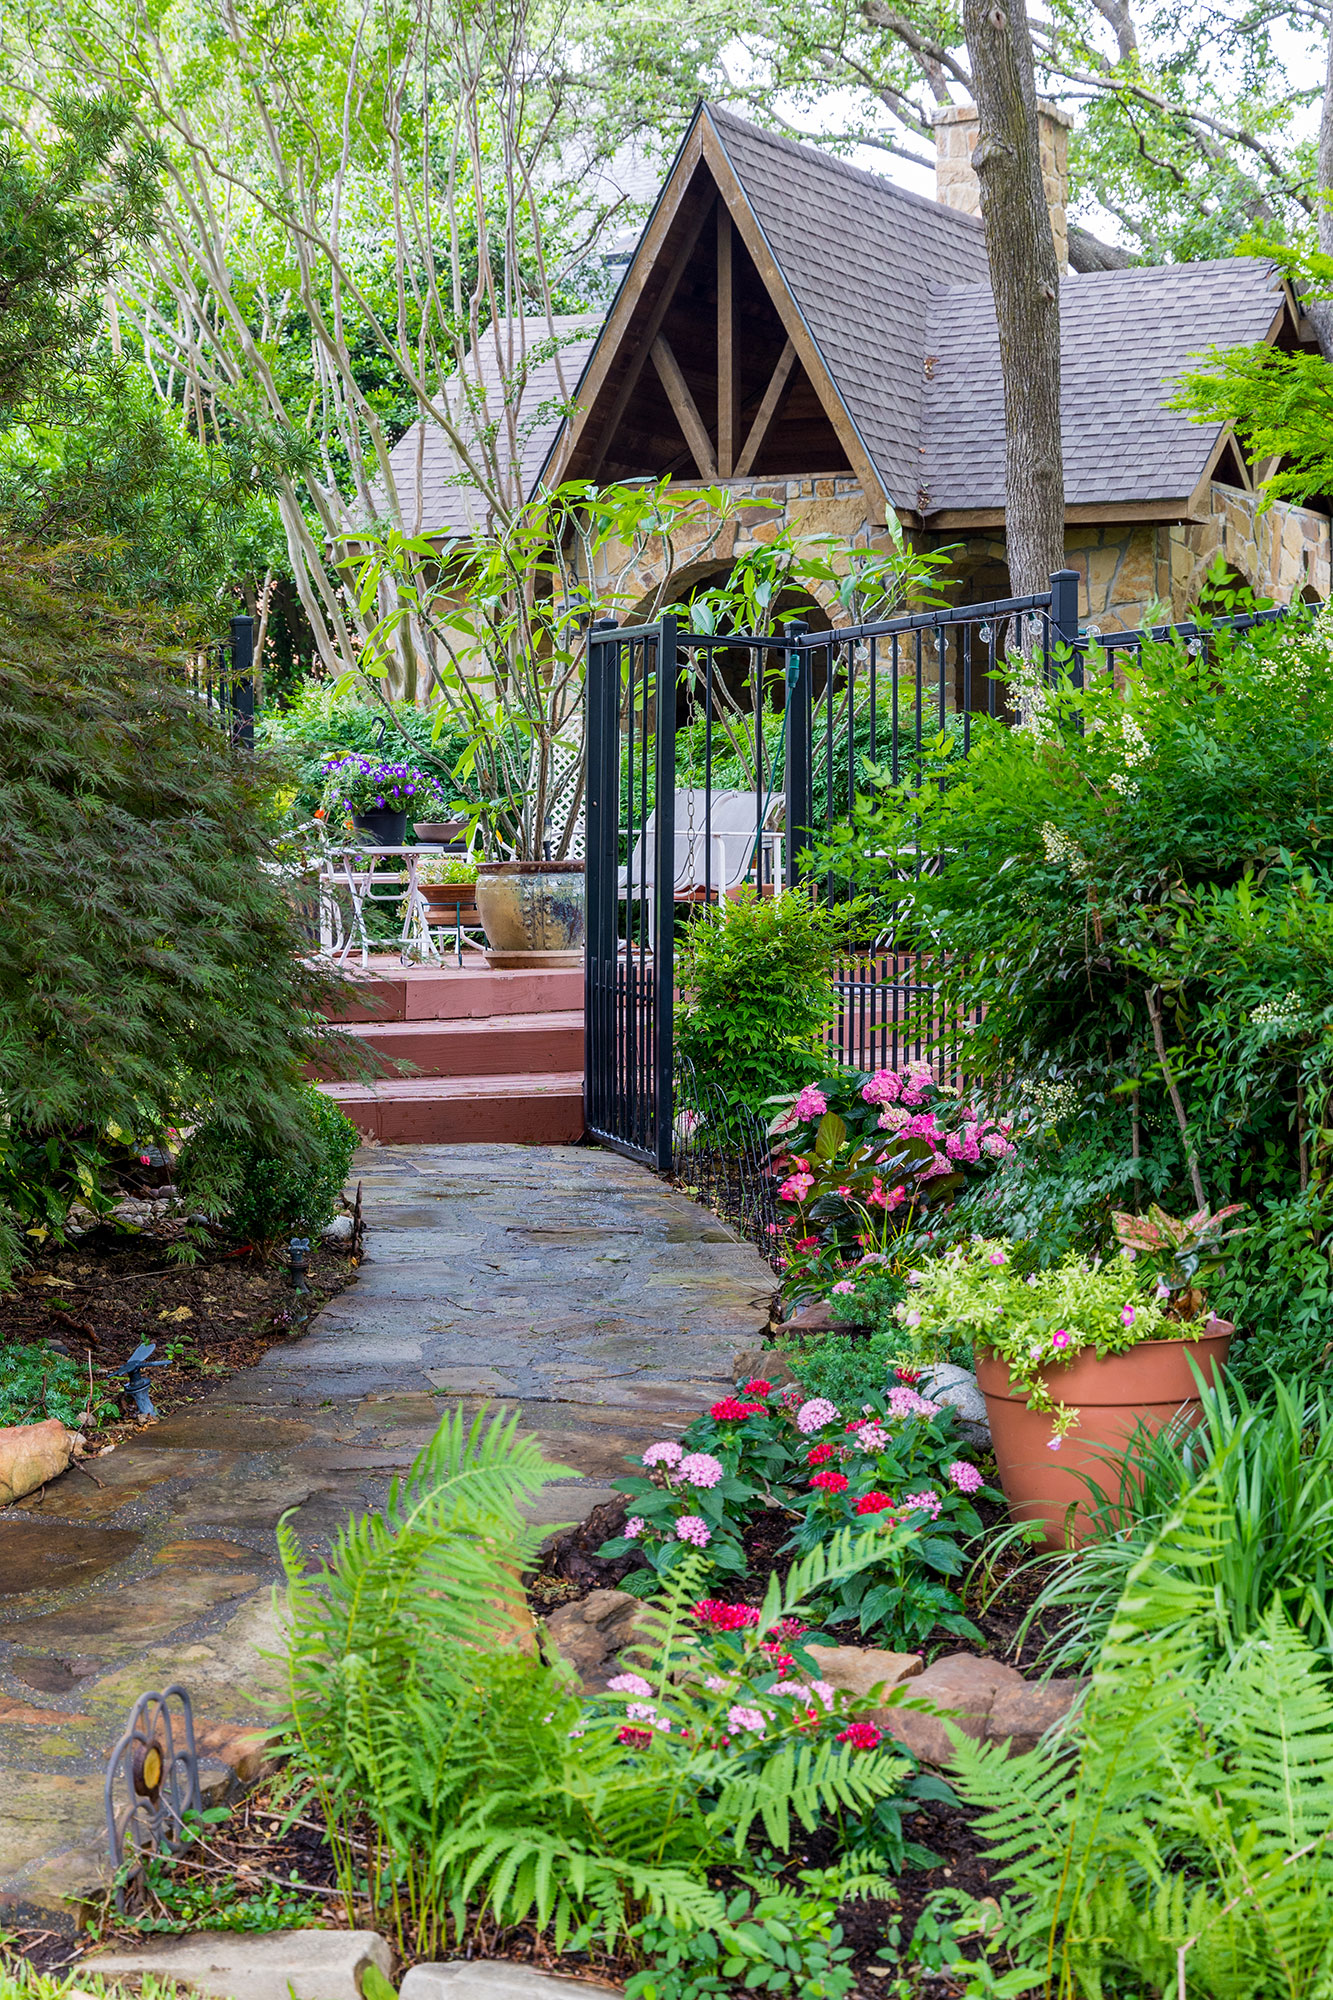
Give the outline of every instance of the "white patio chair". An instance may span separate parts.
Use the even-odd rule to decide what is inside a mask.
[[[709,798],[704,789],[685,789],[674,794],[673,893],[675,901],[695,901],[706,892],[720,901],[749,877],[755,858],[758,807],[754,791],[717,790]],[[628,865],[618,873],[620,899],[630,901],[646,893],[649,947],[654,943],[656,912],[656,815],[653,811],[631,853]],[[783,831],[772,823],[783,816],[784,794],[775,794],[768,802],[765,827],[758,831],[762,885],[777,892],[782,888]]]

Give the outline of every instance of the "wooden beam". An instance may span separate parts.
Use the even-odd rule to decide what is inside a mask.
[[[658,334],[651,346],[651,358],[677,418],[701,477],[707,480],[716,480],[718,473],[710,439],[691,393],[668,342],[663,335]]]
[[[738,404],[733,309],[733,237],[730,213],[720,197],[717,204],[717,458],[719,476],[731,478],[735,461]]]
[[[600,432],[595,455],[587,476],[595,479],[647,361],[650,351],[702,232],[708,212],[704,208],[688,224],[657,301],[649,314]]]
[[[786,341],[735,466],[734,477],[746,478],[763,443],[796,361],[796,350],[790,336]]]

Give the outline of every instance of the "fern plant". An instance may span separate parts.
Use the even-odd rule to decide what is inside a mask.
[[[546,1465],[512,1419],[465,1421],[448,1417],[380,1514],[348,1524],[323,1571],[308,1575],[294,1531],[284,1523],[279,1538],[287,1577],[288,1719],[280,1739],[324,1814],[349,1914],[363,1897],[406,1955],[430,1955],[458,1941],[477,1916],[501,1927],[532,1921],[562,1951],[597,1939],[611,1950],[643,1919],[683,1935],[710,1928],[745,1956],[748,1947],[707,1878],[710,1866],[740,1858],[756,1825],[780,1854],[827,1815],[867,1816],[909,1779],[908,1763],[823,1694],[792,1679],[787,1635],[806,1599],[865,1561],[865,1540],[847,1530],[772,1581],[757,1623],[736,1638],[731,1652],[704,1649],[691,1609],[704,1565],[680,1564],[641,1617],[641,1643],[617,1691],[588,1703],[567,1668],[525,1648],[521,1577],[542,1531],[526,1527],[523,1507],[561,1468]],[[878,1869],[843,1870],[840,1894],[884,1892]]]
[[[1023,1965],[1041,1971],[1047,2000],[1104,2000],[1104,1996],[1170,1995],[1173,2000],[1333,2000],[1333,1708],[1319,1655],[1276,1597],[1250,1637],[1216,1655],[1217,1581],[1225,1560],[1225,1512],[1211,1476],[1189,1495],[1129,1573],[1080,1716],[1057,1738],[1006,1762],[1001,1745],[974,1745],[956,1732],[956,1789],[982,1812],[977,1827],[1007,1889],[1004,1906],[1010,1948]]]

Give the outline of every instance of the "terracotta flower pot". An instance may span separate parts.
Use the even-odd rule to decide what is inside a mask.
[[[482,863],[476,886],[476,903],[488,943],[487,958],[492,967],[509,968],[574,966],[581,964],[585,922],[584,862],[580,861],[526,862]]]
[[[1050,1546],[1064,1546],[1066,1513],[1072,1503],[1078,1503],[1071,1527],[1076,1542],[1088,1536],[1088,1489],[1080,1475],[1092,1476],[1105,1491],[1114,1492],[1118,1476],[1104,1454],[1122,1452],[1140,1421],[1155,1431],[1180,1414],[1195,1422],[1201,1413],[1191,1359],[1204,1382],[1212,1384],[1227,1355],[1234,1328],[1214,1317],[1197,1339],[1147,1341],[1120,1355],[1101,1358],[1089,1349],[1066,1365],[1041,1371],[1053,1400],[1078,1410],[1080,1419],[1055,1450],[1050,1449],[1053,1432],[1051,1415],[1029,1409],[1022,1385],[1012,1382],[1007,1364],[978,1348],[976,1373],[986,1404],[1000,1480],[1014,1520],[1041,1521]]]

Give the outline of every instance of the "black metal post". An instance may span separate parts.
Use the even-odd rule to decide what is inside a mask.
[[[661,620],[656,662],[656,837],[655,878],[656,912],[654,962],[655,1052],[655,1141],[658,1172],[671,1171],[674,1127],[674,923],[675,899],[675,758],[677,662],[677,620],[668,615]]]
[[[791,645],[786,664],[788,694],[785,757],[785,795],[786,880],[790,886],[797,886],[803,877],[798,853],[812,837],[812,655],[796,644],[809,630],[804,620],[787,621],[783,633]]]
[[[1056,648],[1064,648],[1061,659],[1051,661],[1051,667],[1065,671],[1076,686],[1082,686],[1082,657],[1079,647],[1079,624],[1078,601],[1079,571],[1065,568],[1051,575],[1050,645],[1053,655]]]
[[[255,692],[253,671],[254,663],[254,620],[247,614],[231,619],[231,727],[233,743],[252,751],[254,746]]]
[[[612,995],[618,947],[617,880],[619,810],[618,735],[620,688],[618,644],[590,636],[586,685],[587,745],[585,837],[586,934],[585,953],[585,1121],[590,1129],[605,1130],[610,1118],[609,1058]],[[593,622],[591,634],[613,632],[618,624],[613,617]]]

